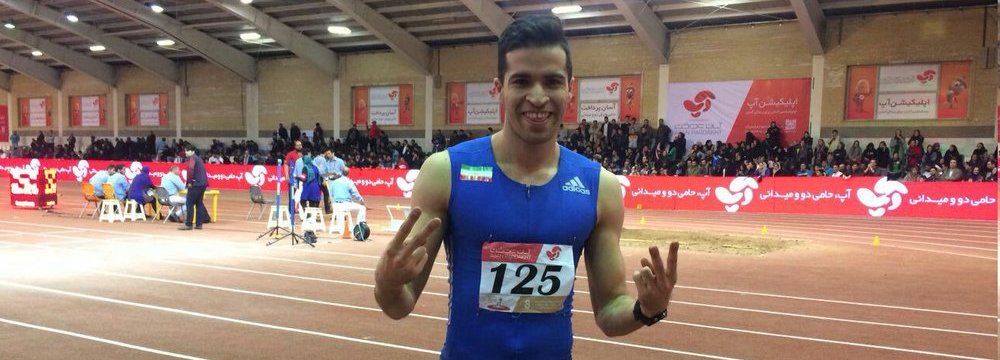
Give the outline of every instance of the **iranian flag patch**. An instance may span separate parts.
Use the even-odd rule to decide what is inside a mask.
[[[471,166],[462,164],[460,171],[460,180],[465,181],[471,181],[492,182],[493,168],[489,166]]]

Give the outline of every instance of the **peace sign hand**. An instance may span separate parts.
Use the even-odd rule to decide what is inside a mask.
[[[641,261],[643,268],[634,272],[633,276],[638,292],[638,299],[642,313],[649,317],[662,313],[668,306],[673,288],[677,281],[677,258],[679,246],[679,242],[671,242],[669,249],[666,268],[660,255],[659,248],[655,246],[648,247],[652,260],[644,258]]]
[[[415,223],[422,213],[419,208],[413,208],[397,233],[387,247],[376,268],[376,282],[391,287],[401,287],[417,278],[428,260],[428,253],[425,245],[429,236],[441,225],[441,220],[437,218],[431,219],[415,237],[406,241]]]

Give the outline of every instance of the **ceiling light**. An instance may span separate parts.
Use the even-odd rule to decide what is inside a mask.
[[[79,18],[73,13],[66,13],[65,16],[66,19],[71,22],[75,23],[79,21]]]
[[[31,52],[31,56],[32,55],[36,57],[42,56],[44,54],[41,51],[35,50]]]
[[[241,3],[246,4],[250,4],[254,1],[252,0],[240,0]]]
[[[171,39],[162,39],[156,41],[156,44],[162,47],[172,46],[175,45],[175,41],[174,41]]]
[[[340,35],[348,35],[352,32],[350,28],[342,26],[329,26],[327,29],[329,33]]]
[[[158,4],[154,3],[153,3],[149,5],[150,9],[156,13],[162,13],[164,10],[164,8]]]
[[[247,41],[257,40],[261,38],[261,34],[254,32],[245,32],[247,33],[242,33],[239,35],[242,40]]]
[[[102,45],[94,45],[89,48],[92,52],[98,52],[106,50],[106,48]]]
[[[11,21],[9,20],[4,22],[3,26],[8,29],[13,29],[16,27],[14,23]]]
[[[578,5],[566,5],[562,6],[558,6],[551,9],[553,14],[563,14],[574,13],[582,11],[582,7]]]

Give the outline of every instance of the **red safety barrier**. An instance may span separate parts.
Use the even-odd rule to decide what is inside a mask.
[[[876,177],[825,178],[771,177],[759,181],[745,177],[682,177],[618,176],[622,188],[625,206],[630,208],[771,213],[800,213],[842,215],[893,216],[997,220],[997,184],[964,182],[898,182]],[[0,159],[0,172],[9,173],[10,168],[39,167],[56,170],[58,180],[83,181],[112,163],[126,165],[125,175],[130,181],[145,165],[151,167],[151,176],[156,184],[173,163],[154,163],[70,160]],[[376,169],[353,168],[350,175],[364,196],[409,197],[419,170]],[[225,165],[205,164],[211,188],[244,190],[253,185],[260,186],[266,191],[274,189],[276,184],[275,166]],[[182,178],[186,178],[185,164],[178,164],[182,170]]]

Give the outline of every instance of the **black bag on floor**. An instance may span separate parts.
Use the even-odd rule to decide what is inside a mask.
[[[369,238],[370,234],[370,229],[366,222],[359,222],[354,226],[353,231],[353,236],[355,241],[365,241]]]

